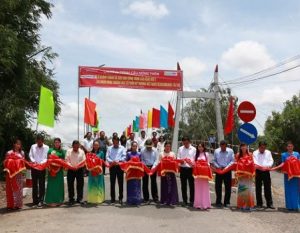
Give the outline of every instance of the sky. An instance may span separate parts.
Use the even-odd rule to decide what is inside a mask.
[[[212,80],[215,64],[219,64],[219,76],[222,87],[230,87],[234,96],[238,96],[239,102],[250,101],[256,106],[257,114],[253,123],[262,135],[265,121],[272,111],[282,111],[284,102],[299,92],[300,68],[292,70],[244,85],[238,85],[230,81],[272,67],[283,61],[291,61],[283,64],[279,69],[271,69],[266,73],[254,76],[260,78],[265,74],[269,74],[295,66],[300,65],[299,53],[300,23],[300,2],[296,0],[285,1],[281,0],[249,1],[229,0],[225,1],[195,0],[113,0],[109,1],[95,0],[76,1],[66,0],[51,0],[53,16],[49,19],[42,18],[41,40],[43,45],[50,46],[60,56],[49,66],[55,68],[55,79],[60,83],[60,96],[63,103],[61,114],[53,129],[39,125],[39,130],[44,130],[51,135],[61,137],[64,142],[68,143],[77,138],[77,118],[78,66],[98,66],[104,64],[109,67],[168,69],[176,69],[176,63],[179,62],[184,76],[184,90],[195,90],[208,87]],[[125,89],[91,88],[91,100],[97,103],[97,107],[100,117],[100,128],[110,135],[114,132],[121,133],[141,111],[146,112],[153,107],[167,106],[168,101],[174,102],[176,94],[170,91],[154,91]],[[83,138],[83,108],[84,98],[88,96],[88,88],[80,88],[79,94],[80,112],[80,138]]]

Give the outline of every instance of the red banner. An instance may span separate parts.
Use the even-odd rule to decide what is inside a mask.
[[[164,70],[125,68],[99,67],[93,67],[79,66],[79,87],[92,87],[115,88],[124,88],[139,89],[158,90],[162,90],[181,91],[183,87],[182,82],[183,72],[180,70]]]

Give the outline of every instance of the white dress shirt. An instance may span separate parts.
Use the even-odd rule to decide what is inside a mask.
[[[184,159],[186,158],[190,159],[193,163],[195,161],[196,149],[196,148],[191,145],[187,148],[185,146],[181,146],[178,151],[178,157],[176,158],[180,159]],[[190,168],[191,166],[185,162],[179,166],[183,167],[187,167]]]
[[[83,140],[83,145],[85,149],[89,152],[91,152],[93,148],[93,142],[94,142],[92,138],[89,140],[86,138]]]
[[[133,139],[135,140],[128,139],[126,143],[126,149],[129,150],[131,149],[131,146],[132,142],[136,142],[138,145],[137,144],[137,149],[139,149],[139,145],[137,141],[138,140]]]
[[[262,153],[258,150],[257,150],[253,152],[254,163],[257,165],[264,167],[272,167],[274,160],[273,160],[271,152],[269,150],[265,150],[264,153]]]
[[[140,150],[143,150],[145,146],[146,145],[144,145],[147,139],[148,139],[145,135],[145,138],[139,137],[137,141],[138,141],[138,146]]]
[[[83,150],[79,148],[77,152],[74,151],[73,148],[69,148],[71,149],[68,149],[66,153],[66,157],[65,160],[70,164],[73,166],[76,166],[81,162],[86,159],[86,158],[85,154]]]
[[[39,148],[37,144],[33,144],[31,147],[29,154],[29,157],[32,163],[33,162],[40,164],[45,163],[47,160],[47,156],[49,148],[48,146],[44,144],[40,147]]]

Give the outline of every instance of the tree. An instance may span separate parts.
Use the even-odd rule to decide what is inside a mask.
[[[283,111],[281,113],[279,112],[273,111],[271,117],[270,115],[265,123],[265,128],[264,133],[270,149],[274,151],[279,152],[283,151],[287,148],[285,145],[287,141],[291,141],[294,143],[296,151],[300,149],[300,135],[299,131],[300,127],[300,92],[298,95],[294,95],[291,100],[285,102]]]
[[[51,48],[45,46],[41,43],[39,31],[42,26],[40,22],[42,17],[50,18],[52,5],[46,1],[42,0],[33,0],[29,1],[17,0],[2,0],[0,6],[0,114],[1,118],[0,125],[0,155],[3,155],[5,151],[11,148],[11,141],[13,137],[17,137],[22,140],[26,151],[28,151],[29,147],[34,141],[34,132],[29,127],[37,113],[38,109],[39,96],[40,86],[43,85],[52,90],[54,94],[55,105],[55,115],[58,116],[61,110],[61,102],[59,96],[59,86],[54,77],[53,69],[46,67],[58,55],[52,52]]]
[[[196,140],[202,140],[207,141],[209,136],[216,136],[217,130],[215,113],[214,100],[210,99],[191,99],[186,105],[183,110],[183,119],[180,123],[180,130],[179,134],[181,138],[184,135],[189,135],[190,138]],[[231,95],[231,89],[224,89],[220,88],[221,96],[221,100],[220,98],[221,108],[221,113],[223,125],[226,120],[229,102],[229,99]],[[224,137],[229,143],[238,144],[238,139],[236,133],[232,133]],[[235,117],[235,132],[236,132],[240,124],[238,119],[239,118]],[[237,106],[238,99],[236,97],[234,101],[235,116],[236,116]],[[202,89],[199,91],[206,92],[210,92],[213,87],[211,86],[207,89]]]

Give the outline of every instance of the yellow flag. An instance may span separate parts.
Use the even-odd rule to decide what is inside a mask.
[[[152,128],[152,110],[148,110],[148,119],[147,128]]]

